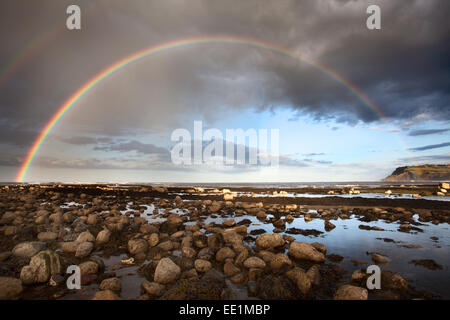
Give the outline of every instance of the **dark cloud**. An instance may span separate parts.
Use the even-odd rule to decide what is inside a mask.
[[[412,148],[409,150],[414,151],[422,151],[434,149],[441,148],[445,147],[450,146],[450,142],[445,142],[447,143],[442,143],[438,144],[428,145],[420,147]]]
[[[97,143],[97,139],[91,137],[83,136],[76,136],[68,138],[63,138],[62,141],[69,144],[80,145],[84,145],[95,144]]]
[[[141,154],[148,155],[156,154],[158,155],[162,155],[166,157],[169,155],[169,151],[165,148],[159,147],[153,144],[142,143],[142,142],[135,140],[119,143],[113,143],[103,146],[95,146],[93,150],[106,151],[127,152],[131,152],[133,151]]]
[[[443,129],[429,129],[417,130],[413,130],[408,133],[409,136],[420,136],[427,135],[444,133],[449,131],[450,129],[450,128],[447,128]]]
[[[22,160],[20,157],[8,155],[0,155],[0,166],[18,166],[20,165]]]

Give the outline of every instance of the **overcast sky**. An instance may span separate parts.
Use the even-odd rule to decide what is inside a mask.
[[[140,50],[170,41],[199,37],[227,36],[248,38],[284,47],[326,66],[354,85],[378,107],[383,119],[342,84],[309,64],[279,53],[242,44],[201,44],[166,51],[147,57],[120,70],[100,83],[75,104],[56,126],[41,149],[26,177],[26,181],[242,182],[275,181],[362,181],[382,179],[398,166],[428,163],[450,163],[450,2],[446,0],[369,0],[266,0],[166,0],[162,1],[140,0],[71,1],[57,0],[1,0],[0,8],[0,181],[13,181],[34,140],[50,118],[71,94],[99,72],[121,59]],[[263,166],[177,166],[171,162],[170,151],[174,144],[169,138],[175,128],[185,128],[192,132],[194,120],[202,120],[205,128],[230,129],[280,129],[280,167],[274,168]],[[81,30],[66,30],[66,7],[75,3],[81,7]],[[366,29],[367,8],[370,3],[381,6],[381,30]]]

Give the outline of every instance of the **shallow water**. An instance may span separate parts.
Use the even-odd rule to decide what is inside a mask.
[[[424,223],[418,227],[424,231],[407,233],[397,231],[400,224],[398,222],[388,223],[381,220],[367,223],[360,221],[353,215],[350,219],[330,220],[337,227],[327,233],[324,228],[324,221],[318,218],[306,223],[302,217],[295,218],[293,222],[287,224],[285,228],[312,229],[325,232],[318,236],[309,236],[290,234],[282,231],[281,235],[286,234],[294,237],[296,241],[301,241],[311,243],[316,241],[324,244],[327,248],[327,254],[338,254],[345,258],[339,265],[348,271],[347,280],[354,271],[368,266],[355,266],[351,261],[352,259],[364,261],[369,265],[373,264],[369,253],[377,252],[388,257],[392,260],[384,265],[380,265],[381,269],[390,270],[398,273],[416,288],[436,293],[447,299],[450,299],[450,279],[449,275],[450,257],[450,226],[446,224],[435,225],[430,223]],[[220,224],[231,217],[235,218],[236,223],[248,218],[252,223],[248,228],[248,232],[257,229],[263,229],[268,233],[272,233],[274,228],[272,224],[260,222],[256,217],[247,215],[236,217],[230,216],[213,218],[209,216],[204,220],[205,224],[213,222]],[[413,259],[432,259],[442,266],[444,270],[431,270],[409,263]],[[358,228],[360,224],[381,227],[386,231],[363,230]],[[415,249],[405,248],[400,245],[413,244],[422,246],[422,248]],[[390,238],[395,242],[386,242],[378,238]],[[440,238],[436,241],[430,240],[432,236]]]
[[[137,272],[138,268],[137,265],[123,266],[121,269],[113,271],[109,269],[112,265],[121,265],[121,259],[128,259],[126,253],[118,256],[111,256],[107,258],[102,258],[105,265],[105,272],[115,272],[117,278],[121,279],[122,288],[119,295],[121,299],[131,299],[140,297],[141,285],[142,282],[146,281],[146,278]],[[89,285],[85,285],[79,290],[72,290],[67,294],[60,299],[62,300],[74,300],[91,299],[98,290],[98,284],[95,282]]]
[[[290,223],[286,223],[286,228],[313,229],[323,232],[319,236],[283,233],[292,236],[298,241],[311,243],[316,241],[324,244],[327,248],[327,254],[337,254],[344,257],[343,261],[338,264],[349,272],[345,277],[349,279],[354,270],[367,268],[367,265],[354,265],[351,261],[352,259],[359,260],[372,264],[370,253],[376,252],[388,257],[392,260],[384,265],[380,265],[381,269],[397,272],[416,288],[421,289],[437,294],[446,299],[450,299],[450,279],[449,275],[450,257],[450,224],[444,224],[420,223],[419,227],[423,232],[412,231],[409,233],[397,231],[400,222],[388,222],[381,220],[370,222],[361,222],[353,215],[348,219],[330,220],[337,227],[327,233],[324,228],[324,222],[320,217],[306,223],[303,217],[297,217]],[[263,229],[268,233],[273,233],[273,224],[259,221],[255,216],[230,214],[225,216],[202,216],[201,221],[206,225],[213,222],[219,225],[225,220],[234,218],[237,223],[245,219],[251,220],[251,224],[247,227],[248,233],[256,229]],[[140,291],[140,283],[144,280],[138,275],[126,275],[126,282],[130,281],[129,285],[123,281],[122,298],[133,298],[135,294],[139,295],[136,289]],[[160,208],[154,214],[155,204],[143,206],[147,209],[141,214],[149,223],[158,222],[163,222],[167,219],[161,215],[166,211]],[[443,270],[432,270],[409,263],[415,259],[432,259],[443,267]],[[359,225],[378,226],[386,231],[365,230],[359,229]],[[188,215],[188,211],[184,209],[173,209],[169,211],[182,215]],[[96,285],[85,288],[91,296],[95,293]],[[423,248],[405,248],[400,245],[411,244],[419,245]],[[198,221],[188,221],[185,225],[193,225]],[[395,242],[386,242],[381,238],[389,238]],[[112,261],[106,260],[105,265],[111,265]],[[430,239],[430,237],[439,237],[437,241]],[[135,210],[128,208],[121,213]],[[74,298],[69,295],[65,299]],[[413,217],[417,221],[418,215]],[[274,217],[268,214],[267,218]],[[130,272],[136,271],[129,268]],[[313,213],[316,210],[308,210]]]
[[[257,198],[264,197],[272,197],[301,198],[305,197],[310,198],[338,197],[347,198],[360,198],[393,199],[415,199],[412,194],[395,194],[387,195],[383,193],[371,193],[349,194],[323,194],[301,193],[293,193],[281,194],[259,193],[237,192],[237,197],[253,197]],[[418,199],[445,201],[450,201],[450,196],[423,196]],[[219,196],[223,195],[223,193],[203,193],[198,195],[210,196],[213,195]],[[174,195],[184,196],[185,195],[190,195],[190,193],[171,193]]]

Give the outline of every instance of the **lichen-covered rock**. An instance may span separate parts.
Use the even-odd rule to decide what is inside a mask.
[[[50,250],[40,252],[31,258],[29,265],[22,268],[20,276],[22,283],[26,284],[43,283],[48,282],[52,275],[57,275],[61,274],[62,269],[59,257],[56,253]]]

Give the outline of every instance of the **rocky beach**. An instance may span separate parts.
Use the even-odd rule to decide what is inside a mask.
[[[176,185],[62,184],[19,184],[3,185],[0,190],[0,299],[92,299],[96,300],[207,299],[250,299],[305,300],[324,299],[349,300],[384,299],[450,299],[449,265],[450,229],[450,188],[448,183],[430,183],[424,184],[380,184],[280,186],[227,185],[201,186]],[[381,268],[381,288],[368,290],[365,282],[370,275],[365,271],[372,264]],[[68,289],[67,284],[70,266],[78,266],[81,273],[81,289]]]

